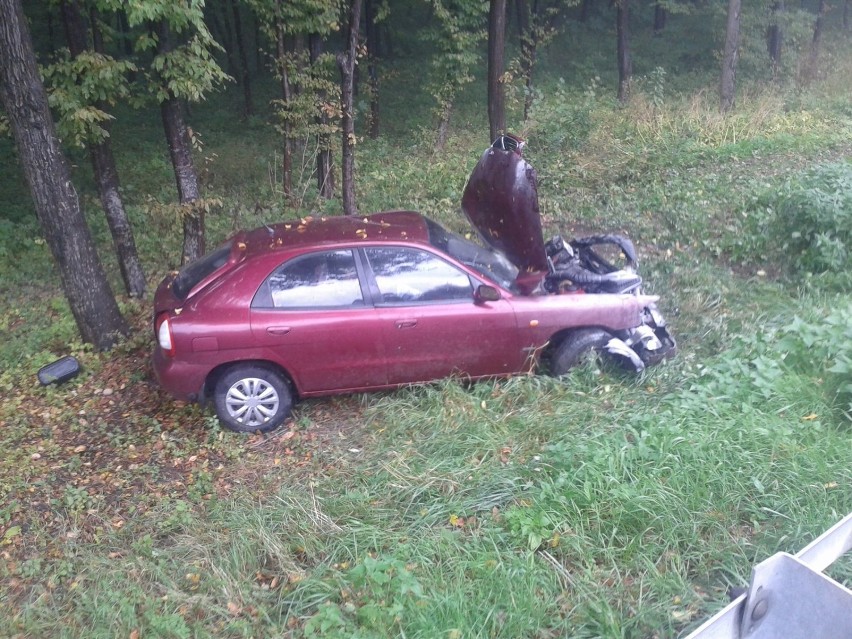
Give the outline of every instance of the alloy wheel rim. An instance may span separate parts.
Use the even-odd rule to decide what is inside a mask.
[[[273,386],[263,379],[255,378],[245,378],[236,382],[228,389],[225,400],[226,407],[229,415],[239,423],[251,427],[262,426],[274,418],[278,411],[280,400],[278,393]]]

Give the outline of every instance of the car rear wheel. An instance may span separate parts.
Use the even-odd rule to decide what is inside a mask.
[[[573,368],[585,362],[604,354],[603,349],[614,336],[602,329],[592,328],[585,328],[574,331],[565,337],[553,352],[550,362],[550,373],[555,376],[563,375]]]
[[[214,391],[214,401],[217,415],[224,426],[238,432],[265,432],[276,428],[282,424],[290,414],[293,404],[291,391],[287,382],[281,374],[269,368],[253,365],[241,365],[229,370],[217,382]]]

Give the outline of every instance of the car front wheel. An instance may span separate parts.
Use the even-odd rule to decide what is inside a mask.
[[[224,426],[238,432],[265,432],[276,428],[282,424],[289,415],[293,404],[291,391],[287,382],[282,375],[271,369],[254,365],[246,365],[232,368],[219,379],[214,390],[214,401],[217,415]]]
[[[604,348],[613,337],[610,333],[602,329],[593,328],[577,329],[565,337],[553,352],[550,362],[550,374],[557,376],[563,375],[573,368],[586,361],[602,354]]]

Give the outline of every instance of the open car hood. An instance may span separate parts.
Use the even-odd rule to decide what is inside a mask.
[[[493,248],[503,253],[520,270],[519,278],[530,273],[543,273],[549,271],[543,236],[538,203],[536,173],[530,164],[524,160],[521,154],[522,140],[509,135],[502,135],[484,152],[469,179],[462,196],[462,208],[466,216],[483,240]]]

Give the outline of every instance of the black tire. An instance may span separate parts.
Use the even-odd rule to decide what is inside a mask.
[[[270,368],[249,364],[236,366],[227,371],[217,382],[214,391],[214,402],[217,415],[221,423],[228,429],[239,432],[264,432],[272,430],[282,425],[290,414],[293,404],[292,394],[287,380],[279,373]]]
[[[596,328],[584,328],[573,331],[563,338],[553,352],[550,360],[549,373],[555,377],[563,375],[589,358],[601,353],[603,349],[613,336],[605,330]]]

